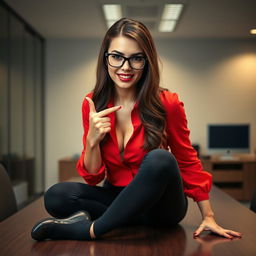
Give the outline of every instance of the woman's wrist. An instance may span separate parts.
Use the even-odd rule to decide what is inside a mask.
[[[203,219],[209,218],[213,218],[214,217],[214,213],[211,207],[209,200],[206,200],[198,202],[198,205]]]
[[[86,139],[87,146],[91,149],[93,149],[100,144],[96,141],[96,140],[92,138],[88,135]]]
[[[214,213],[212,212],[206,212],[208,213],[204,213],[203,216],[204,219],[209,218],[214,218]]]

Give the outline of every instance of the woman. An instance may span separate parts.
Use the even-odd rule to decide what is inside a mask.
[[[197,236],[204,230],[209,230],[227,238],[240,237],[240,233],[225,229],[216,224],[210,204],[208,195],[211,185],[211,177],[209,173],[202,170],[202,166],[189,140],[189,131],[183,105],[179,100],[177,95],[159,87],[159,76],[158,61],[155,46],[149,31],[143,24],[137,21],[125,18],[116,22],[107,32],[102,44],[98,60],[96,85],[92,93],[88,94],[84,100],[82,108],[84,131],[83,142],[84,148],[77,165],[78,172],[88,184],[65,182],[54,185],[45,193],[45,206],[48,212],[54,217],[41,221],[32,228],[32,237],[37,240],[52,239],[69,239],[88,240],[97,238],[115,228],[125,225],[138,223],[147,225],[170,226],[177,224],[184,218],[187,210],[187,196],[192,198],[197,202],[202,215],[202,222],[193,235]],[[106,174],[106,178],[103,187],[95,186],[104,179]]]

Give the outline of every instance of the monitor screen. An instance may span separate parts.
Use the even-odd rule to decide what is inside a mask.
[[[240,153],[246,153],[250,151],[250,125],[248,124],[209,124],[208,127],[208,149],[210,152],[214,152],[229,151]]]

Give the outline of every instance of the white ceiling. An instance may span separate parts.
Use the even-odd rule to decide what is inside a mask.
[[[249,34],[249,30],[256,27],[256,0],[153,0],[63,0],[4,0],[10,6],[45,38],[102,38],[107,28],[105,24],[101,5],[104,3],[120,3],[125,17],[134,18],[144,22],[150,29],[154,37],[175,38],[256,38],[255,36]],[[184,8],[179,22],[174,32],[170,33],[161,33],[157,31],[160,17],[163,9],[164,3],[184,3]]]

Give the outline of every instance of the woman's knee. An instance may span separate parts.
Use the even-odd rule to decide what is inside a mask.
[[[46,192],[44,196],[44,201],[45,207],[49,214],[56,216],[62,217],[63,210],[68,207],[69,207],[69,202],[72,198],[72,184],[67,182],[61,182],[63,183],[58,183],[50,187]]]
[[[167,178],[170,178],[175,175],[175,176],[179,175],[179,169],[175,156],[170,152],[166,150],[160,149],[154,149],[147,154],[147,160],[150,172],[155,173],[159,176],[160,175]]]

